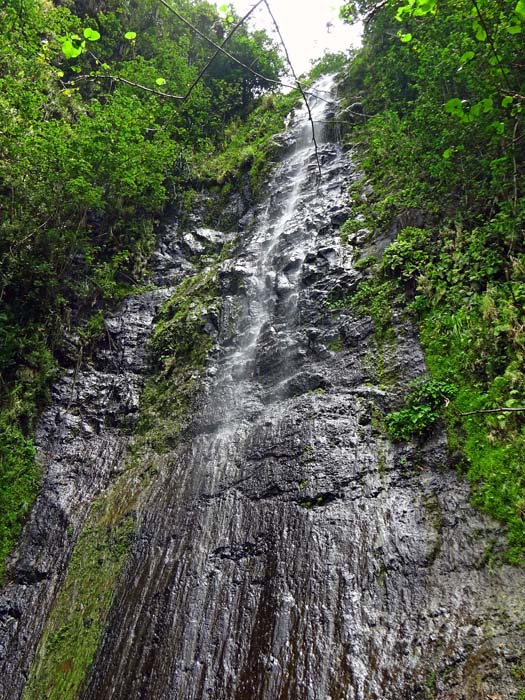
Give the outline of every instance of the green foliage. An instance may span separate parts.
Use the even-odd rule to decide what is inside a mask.
[[[285,130],[285,119],[300,99],[297,91],[292,91],[286,95],[270,94],[264,95],[256,104],[253,110],[245,120],[238,118],[233,120],[225,130],[221,150],[196,160],[196,173],[204,180],[209,180],[222,186],[228,184],[241,182],[243,175],[247,174],[254,193],[258,194],[264,178],[278,153],[279,147],[273,136]]]
[[[343,52],[333,53],[328,52],[321,58],[312,62],[312,66],[308,73],[308,79],[307,83],[310,83],[324,75],[339,73],[346,65],[348,61],[349,55]]]
[[[31,507],[40,483],[40,473],[34,459],[35,451],[31,440],[25,437],[18,428],[0,422],[0,585],[3,580],[4,572],[3,563],[6,556],[10,551],[20,531],[21,526]]]
[[[440,417],[442,408],[457,392],[455,385],[445,382],[426,378],[417,380],[411,384],[411,389],[405,398],[405,407],[398,411],[392,412],[385,417],[385,423],[390,436],[395,440],[409,440],[416,436],[424,435],[428,430]]]
[[[364,282],[358,287],[363,312],[370,303],[379,322],[376,299],[381,296],[384,307],[406,307],[420,331],[431,379],[457,385],[458,391],[448,406],[436,407],[425,401],[401,408],[386,420],[397,440],[424,432],[438,413],[446,418],[450,449],[456,463],[459,458],[472,482],[474,502],[508,526],[510,560],[522,563],[525,540],[523,509],[525,501],[524,438],[525,414],[501,412],[463,416],[470,411],[525,406],[523,362],[525,355],[525,251],[523,237],[525,226],[525,175],[523,98],[524,92],[522,18],[515,1],[499,3],[492,0],[451,2],[418,0],[375,7],[372,2],[345,3],[347,17],[372,10],[363,46],[349,67],[343,85],[345,105],[359,101],[370,118],[354,127],[350,138],[362,144],[359,159],[367,184],[367,196],[358,198],[355,212],[371,231],[371,248],[378,232],[399,231],[397,238],[375,265],[366,265]],[[350,244],[354,224],[348,223]]]

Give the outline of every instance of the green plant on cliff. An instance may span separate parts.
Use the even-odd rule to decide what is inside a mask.
[[[460,459],[473,485],[473,501],[507,525],[509,536],[509,558],[515,562],[525,562],[525,469],[523,461],[525,430],[525,385],[523,369],[525,346],[524,286],[525,282],[525,214],[524,83],[523,3],[484,0],[391,2],[384,3],[346,2],[344,14],[369,13],[362,48],[343,75],[342,90],[346,105],[359,104],[364,117],[347,129],[347,140],[356,145],[358,161],[367,184],[366,196],[360,196],[365,183],[354,186],[356,224],[347,224],[349,246],[353,244],[352,232],[365,225],[371,230],[370,249],[380,259],[363,269],[364,280],[357,291],[360,308],[378,308],[378,298],[400,311],[405,307],[419,328],[431,379],[457,385],[458,391],[444,411],[454,463]],[[421,409],[423,416],[397,416],[395,430],[409,438],[408,422],[426,422],[433,410]],[[395,241],[379,256],[374,245],[376,236],[390,232]]]
[[[416,436],[424,435],[442,415],[442,409],[456,393],[457,389],[454,385],[441,381],[424,378],[411,383],[410,390],[405,398],[404,407],[399,410],[389,413],[385,418],[385,423],[390,436],[395,440],[409,440]]]

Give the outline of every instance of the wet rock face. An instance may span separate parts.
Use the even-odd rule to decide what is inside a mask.
[[[81,693],[82,700],[352,700],[465,700],[518,698],[525,620],[523,571],[486,565],[487,545],[501,540],[497,525],[479,516],[468,504],[468,489],[448,468],[445,435],[437,429],[426,445],[392,445],[382,432],[381,417],[393,402],[393,382],[402,384],[425,372],[424,362],[414,329],[397,318],[394,341],[378,341],[370,320],[330,308],[330,299],[356,287],[360,274],[352,267],[352,248],[342,247],[338,229],[350,209],[346,196],[353,165],[337,145],[325,142],[319,147],[324,176],[318,181],[316,159],[305,137],[310,127],[298,121],[291,131],[294,143],[268,186],[268,198],[249,218],[256,222],[218,272],[223,298],[221,316],[212,320],[217,342],[189,434],[172,452],[138,515],[140,525],[133,549],[116,588],[103,642]],[[56,404],[44,417],[39,440],[47,472],[45,490],[34,511],[14,570],[15,579],[0,603],[9,634],[5,636],[2,700],[20,697],[24,674],[66,567],[68,523],[77,529],[94,493],[103,488],[117,470],[133,423],[145,362],[144,346],[157,304],[169,292],[162,290],[134,299],[108,325],[114,344],[99,351],[93,368],[78,371],[74,404],[70,404],[72,376],[57,387]],[[194,230],[191,237],[166,231],[155,261],[158,284],[171,284],[191,268],[199,246],[215,246],[218,233]],[[100,393],[115,382],[114,399],[103,400]],[[57,427],[56,415],[61,407],[68,427]]]
[[[173,285],[195,272],[193,253],[175,224],[164,229],[153,262],[152,279],[158,286],[151,291],[128,297],[118,312],[105,319],[104,335],[89,361],[83,361],[75,338],[71,338],[67,370],[53,388],[51,407],[41,416],[36,435],[36,446],[44,477],[42,489],[23,533],[21,543],[8,565],[6,586],[0,593],[0,699],[11,700],[20,697],[31,661],[49,613],[64,577],[73,548],[95,498],[107,488],[124,469],[126,454],[139,412],[140,395],[149,369],[148,340],[152,332],[155,318],[163,302],[169,298]],[[218,253],[234,236],[196,227],[189,235],[208,254]]]
[[[404,700],[442,698],[515,697],[516,686],[510,659],[518,657],[525,610],[519,594],[524,581],[522,572],[506,567],[491,571],[484,563],[487,541],[501,537],[496,525],[480,517],[468,504],[468,488],[448,469],[445,436],[438,430],[425,446],[393,446],[381,431],[381,415],[392,403],[392,379],[403,383],[426,371],[414,329],[398,319],[395,342],[378,342],[371,321],[328,309],[333,294],[355,287],[359,278],[337,232],[349,209],[345,195],[353,167],[336,144],[322,144],[323,179],[318,183],[314,154],[300,144],[300,128],[296,127],[297,148],[291,150],[268,187],[268,199],[255,214],[256,226],[220,272],[223,300],[216,355],[210,366],[191,438],[170,455],[172,465],[144,508],[141,537],[124,574],[102,646],[82,698],[86,700],[191,700],[298,700]]]
[[[76,368],[69,369],[54,387],[52,405],[41,418],[36,437],[38,457],[44,471],[44,484],[23,534],[21,544],[8,570],[6,587],[0,595],[0,698],[17,698],[25,680],[24,676],[41,633],[51,604],[62,579],[74,543],[93,499],[121,469],[130,431],[135,423],[146,364],[146,343],[156,310],[166,296],[166,291],[160,290],[127,299],[120,311],[105,321],[105,337],[88,366],[79,362]]]

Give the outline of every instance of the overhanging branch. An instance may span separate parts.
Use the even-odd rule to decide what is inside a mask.
[[[268,0],[264,0],[265,5],[271,18],[284,50],[286,58],[297,87],[301,94],[304,100],[312,130],[312,139],[314,144],[315,154],[318,169],[319,177],[322,177],[322,172],[315,130],[314,122],[307,96],[300,82],[292,64],[287,47],[285,43],[278,24],[274,16],[270,6]]]

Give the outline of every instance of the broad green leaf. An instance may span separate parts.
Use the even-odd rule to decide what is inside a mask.
[[[521,21],[525,21],[525,0],[519,0],[514,10],[515,14],[518,16]]]
[[[442,156],[445,160],[449,160],[451,157],[454,151],[454,149],[452,148],[448,148],[443,152]]]
[[[436,4],[436,0],[416,0],[413,16],[423,16],[435,12]]]
[[[472,106],[470,110],[470,114],[474,117],[479,117],[481,113],[482,109],[482,104],[483,103],[479,102]]]
[[[83,34],[84,34],[84,38],[90,41],[98,41],[101,37],[100,33],[90,28],[85,28]]]
[[[406,43],[410,42],[412,39],[413,38],[411,33],[407,33],[405,34],[400,34],[400,38],[401,42]]]
[[[460,58],[460,62],[463,64],[468,62],[472,60],[475,56],[475,52],[469,50],[464,53]]]
[[[137,32],[129,31],[124,34],[124,38],[131,41],[136,39],[137,34],[135,33]]]
[[[224,4],[218,7],[219,11],[225,13],[229,11],[229,6],[228,4]]]
[[[409,3],[411,4],[399,7],[396,14],[396,18],[398,21],[402,21],[405,14],[411,14],[413,9],[413,3]]]
[[[166,80],[164,78],[160,77],[158,77],[155,82],[159,86],[165,85],[166,84]]]
[[[506,107],[510,106],[512,104],[513,100],[514,99],[510,96],[506,96],[502,99],[501,104],[501,106]]]
[[[67,59],[72,59],[78,57],[82,52],[82,47],[75,47],[70,39],[66,39],[62,44],[62,51],[64,55]]]
[[[462,102],[459,98],[452,98],[445,103],[445,112],[455,115],[460,115],[464,114],[464,110]]]
[[[507,32],[513,35],[520,33],[522,31],[522,27],[521,23],[519,24],[514,24],[506,27],[507,31]]]

